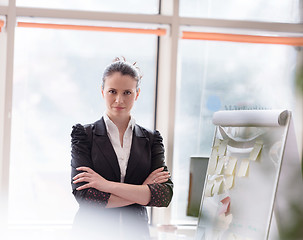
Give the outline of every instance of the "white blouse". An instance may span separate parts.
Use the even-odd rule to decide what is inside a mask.
[[[120,168],[121,176],[121,182],[124,182],[128,162],[130,154],[130,152],[132,141],[133,133],[133,129],[135,125],[135,120],[131,115],[131,118],[129,122],[125,132],[123,136],[123,146],[121,146],[119,134],[119,131],[117,127],[109,118],[105,112],[104,115],[103,115],[107,131],[108,136],[110,140],[116,154]]]

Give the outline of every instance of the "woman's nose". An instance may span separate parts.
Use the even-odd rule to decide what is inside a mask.
[[[123,101],[123,96],[121,94],[117,94],[116,99],[117,104],[118,103],[122,103]]]

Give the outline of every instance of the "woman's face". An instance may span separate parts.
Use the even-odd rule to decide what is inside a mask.
[[[107,110],[107,114],[110,118],[121,117],[129,117],[130,113],[135,101],[137,100],[139,94],[136,90],[136,86],[137,82],[135,79],[128,75],[123,75],[119,72],[117,72],[105,78],[104,88],[102,91],[103,98],[104,98]]]

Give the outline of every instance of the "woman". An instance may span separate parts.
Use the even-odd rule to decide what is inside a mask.
[[[168,207],[173,194],[173,185],[164,161],[164,148],[159,131],[150,131],[136,124],[131,114],[131,110],[140,93],[139,84],[141,77],[137,68],[124,60],[117,59],[106,68],[103,75],[101,92],[106,105],[106,110],[102,118],[94,123],[83,126],[79,124],[73,126],[72,137],[72,158],[71,162],[72,170],[72,187],[74,195],[79,204],[79,209],[74,221],[74,236],[81,237],[89,235],[97,239],[145,239],[149,237],[147,212],[145,206]]]

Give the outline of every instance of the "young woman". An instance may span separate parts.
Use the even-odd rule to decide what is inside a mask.
[[[106,68],[103,75],[101,92],[106,105],[106,110],[102,118],[94,123],[83,126],[79,124],[73,126],[72,135],[72,158],[71,162],[72,170],[72,187],[74,195],[79,204],[79,209],[75,217],[73,231],[76,237],[91,236],[95,239],[148,239],[149,235],[147,214],[145,206],[168,207],[173,194],[173,185],[164,160],[164,149],[161,134],[157,131],[150,131],[136,124],[131,112],[132,108],[140,93],[139,84],[141,77],[137,68],[124,60],[117,59]]]

